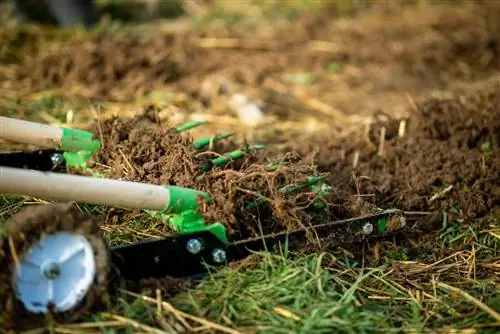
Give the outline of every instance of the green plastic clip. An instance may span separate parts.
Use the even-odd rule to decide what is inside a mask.
[[[203,215],[197,212],[199,207],[198,200],[201,197],[205,199],[207,204],[211,204],[212,200],[208,193],[192,189],[173,186],[165,186],[170,191],[170,203],[165,207],[163,211],[158,211],[144,210],[153,217],[157,217],[171,226],[173,230],[180,234],[189,234],[204,231],[208,231],[212,233],[226,245],[228,240],[225,228],[221,223],[206,224]]]
[[[382,233],[386,231],[387,229],[388,221],[388,217],[386,216],[381,218],[380,218],[377,223],[377,225],[378,231]]]
[[[220,223],[206,224],[202,215],[199,214],[192,210],[186,211],[180,214],[173,215],[169,220],[173,228],[181,234],[187,234],[194,233],[202,231],[208,231],[215,235],[221,242],[227,245],[229,243],[226,232],[225,227]]]
[[[101,146],[100,141],[94,137],[92,133],[86,131],[69,128],[62,128],[62,132],[63,131],[60,145],[60,149],[64,151],[75,152],[84,151],[88,151],[93,153],[98,151]]]
[[[96,176],[87,166],[87,162],[92,156],[95,153],[101,148],[101,144],[99,140],[94,137],[92,133],[86,131],[69,128],[62,128],[63,132],[60,145],[60,149],[64,151],[63,156],[68,167],[78,169],[84,170],[91,173]]]

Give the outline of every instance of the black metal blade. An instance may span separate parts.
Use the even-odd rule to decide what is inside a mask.
[[[226,247],[215,235],[207,231],[185,235],[179,235],[157,240],[153,240],[130,245],[116,247],[111,250],[112,256],[112,263],[121,278],[134,281],[145,278],[156,278],[168,276],[178,278],[188,278],[202,275],[207,272],[207,265],[212,266],[216,266],[225,264],[225,260],[218,263],[214,261],[213,252],[216,251],[221,255],[221,251],[227,254]],[[198,240],[203,246],[200,252],[195,254],[188,251],[188,242],[191,240]]]
[[[54,155],[61,155],[62,157],[63,152],[58,150],[52,149],[46,150],[40,150],[28,152],[14,152],[0,153],[0,166],[10,167],[15,168],[30,169],[42,171],[53,171],[60,170],[64,169],[64,163],[62,158],[62,164],[54,164],[53,159]]]
[[[404,227],[406,223],[406,219],[402,211],[398,210],[387,210],[378,214],[335,221],[312,226],[260,237],[233,242],[229,247],[228,250],[232,260],[239,260],[244,258],[253,252],[257,251],[266,250],[270,251],[279,244],[283,245],[286,241],[291,249],[305,245],[308,236],[320,242],[323,247],[334,247],[342,244],[346,244],[385,236],[392,233]],[[388,229],[382,232],[377,229],[377,225],[380,219],[385,217],[389,220]],[[363,230],[363,226],[370,223],[374,229],[369,233]]]
[[[121,278],[134,281],[146,278],[172,277],[190,279],[203,277],[208,271],[207,265],[213,267],[223,265],[228,262],[240,260],[248,256],[254,251],[270,250],[279,243],[283,243],[287,240],[291,246],[298,243],[303,244],[309,232],[313,232],[321,240],[329,246],[333,246],[386,235],[404,226],[404,214],[398,210],[388,210],[379,214],[330,222],[301,229],[234,242],[227,247],[214,235],[207,231],[185,235],[181,235],[124,246],[117,247],[112,249],[112,261]],[[197,240],[203,244],[202,250],[198,253],[194,254],[188,250],[188,243],[192,240]],[[383,232],[377,231],[377,225],[380,219],[385,217],[389,220],[390,228]],[[224,261],[214,261],[213,251],[224,252]],[[368,223],[375,228],[368,234],[363,230],[363,226]]]

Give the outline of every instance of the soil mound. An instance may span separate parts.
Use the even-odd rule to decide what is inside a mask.
[[[357,134],[338,142],[332,141],[314,158],[320,170],[330,172],[332,184],[341,187],[349,187],[351,191],[363,194],[365,199],[382,207],[395,207],[407,210],[426,211],[460,209],[460,215],[465,218],[479,217],[488,213],[496,206],[500,205],[500,189],[498,182],[500,175],[500,87],[499,83],[452,98],[433,98],[416,105],[416,111],[406,120],[381,121],[372,125],[365,136]],[[318,141],[313,140],[308,147],[296,147],[299,152],[311,152]]]
[[[213,205],[202,205],[203,214],[208,222],[217,221],[226,225],[235,238],[260,236],[259,223],[265,233],[277,232],[290,227],[297,228],[331,219],[335,219],[371,213],[377,209],[370,205],[366,205],[361,199],[347,194],[340,189],[333,189],[330,195],[324,195],[314,200],[321,189],[305,187],[294,192],[279,191],[285,186],[299,185],[312,176],[327,178],[329,173],[320,173],[315,166],[307,163],[298,155],[289,152],[274,156],[266,156],[266,150],[256,151],[246,144],[241,146],[241,150],[250,150],[246,157],[219,167],[211,164],[210,160],[221,156],[216,149],[212,151],[198,151],[192,146],[193,140],[190,136],[178,132],[173,128],[155,123],[156,117],[151,118],[151,109],[146,109],[145,113],[129,119],[121,118],[107,119],[95,125],[94,133],[99,133],[102,139],[103,147],[96,157],[94,168],[108,177],[157,184],[165,184],[197,189],[206,192],[212,197]],[[325,208],[318,213],[313,209],[316,201]],[[251,208],[255,201],[259,201],[258,208]],[[227,148],[228,144],[223,144],[222,148]],[[269,163],[274,163],[275,167],[270,167]]]

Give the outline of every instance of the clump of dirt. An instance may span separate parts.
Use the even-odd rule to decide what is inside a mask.
[[[318,172],[315,166],[305,163],[298,154],[286,153],[267,160],[277,164],[273,167],[260,163],[262,158],[256,158],[261,154],[265,155],[265,151],[251,151],[235,165],[231,162],[224,166],[212,166],[209,160],[221,155],[214,151],[198,151],[191,145],[193,141],[191,137],[178,132],[173,128],[157,123],[158,117],[152,117],[151,109],[146,109],[145,113],[129,119],[117,118],[105,120],[97,124],[93,131],[100,134],[104,146],[95,158],[94,169],[110,177],[161,185],[171,185],[196,189],[207,192],[212,199],[212,204],[201,203],[201,210],[207,222],[221,222],[227,227],[230,236],[238,239],[257,236],[261,233],[259,223],[264,233],[279,232],[286,228],[298,228],[326,220],[372,213],[378,208],[365,203],[357,197],[347,195],[340,189],[333,189],[330,194],[318,195],[320,188],[305,187],[294,192],[279,191],[285,186],[291,187],[308,181],[308,177],[314,176],[326,178],[328,174]],[[326,209],[315,213],[314,205],[321,205]],[[248,149],[247,143],[240,149]]]
[[[94,169],[112,177],[118,177],[126,180],[146,182],[154,184],[165,184],[188,187],[196,187],[199,182],[199,177],[204,175],[204,165],[209,164],[211,160],[227,152],[226,149],[246,149],[249,145],[237,145],[232,140],[228,140],[223,143],[215,143],[209,151],[198,151],[192,145],[194,141],[190,135],[185,133],[179,133],[176,129],[165,124],[161,124],[157,108],[151,105],[145,108],[143,112],[131,118],[124,118],[114,117],[95,124],[91,131],[102,138],[102,148],[97,154],[95,160],[97,164]],[[249,154],[244,161],[251,161],[253,155]]]
[[[106,244],[102,237],[98,220],[94,217],[83,213],[71,204],[47,204],[29,206],[12,216],[4,225],[8,236],[0,239],[0,296],[2,311],[0,317],[1,328],[7,332],[9,329],[16,330],[31,328],[51,320],[60,321],[70,321],[79,317],[89,311],[95,306],[107,302],[108,278],[110,268],[109,255]],[[12,285],[15,266],[31,248],[34,244],[39,242],[44,236],[63,231],[83,235],[92,245],[94,252],[97,276],[94,282],[78,307],[69,312],[55,313],[46,317],[36,316],[28,312],[15,295]]]
[[[318,165],[318,170],[328,172],[330,184],[354,194],[359,194],[365,201],[384,208],[397,208],[408,211],[426,212],[430,215],[408,215],[414,221],[407,223],[408,229],[386,240],[371,240],[367,249],[360,244],[352,244],[343,248],[348,250],[350,255],[376,265],[387,262],[387,258],[383,254],[393,253],[401,247],[407,256],[418,258],[421,254],[431,252],[429,261],[442,259],[450,254],[451,249],[433,249],[441,235],[443,224],[443,212],[447,214],[449,222],[462,221],[460,229],[466,229],[472,224],[488,224],[482,218],[500,212],[500,188],[497,183],[500,177],[500,82],[496,80],[486,80],[455,96],[443,98],[430,98],[415,105],[409,117],[404,119],[394,119],[385,114],[378,115],[380,120],[370,126],[368,131],[355,133],[344,138],[323,135],[319,138],[301,139],[300,143],[292,142],[283,150],[295,150]],[[478,275],[490,275],[484,272]]]
[[[407,120],[392,120],[373,124],[366,136],[353,135],[339,143],[332,142],[315,158],[321,171],[330,171],[332,185],[350,187],[353,192],[364,194],[364,198],[382,207],[398,207],[407,210],[426,211],[459,209],[463,218],[479,217],[488,213],[496,206],[500,205],[500,188],[497,181],[500,177],[500,86],[499,83],[452,98],[433,98],[416,105],[417,110]],[[307,152],[312,147],[297,147],[300,152]]]

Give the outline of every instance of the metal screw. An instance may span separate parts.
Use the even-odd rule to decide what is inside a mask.
[[[61,269],[58,264],[54,263],[48,263],[48,264],[44,266],[42,271],[44,276],[48,279],[53,280],[57,278],[61,275]]]
[[[368,235],[372,233],[374,229],[374,227],[371,223],[367,222],[368,223],[363,224],[362,229],[363,234]]]
[[[217,248],[212,251],[212,258],[214,262],[218,263],[222,263],[226,261],[226,252],[223,250],[219,248]]]
[[[197,239],[191,239],[187,242],[187,246],[186,247],[189,253],[190,252],[192,254],[196,254],[200,252],[202,249],[202,243]]]
[[[51,160],[52,164],[56,166],[56,165],[60,165],[64,163],[64,159],[65,160],[63,155],[59,153],[53,153],[51,156]]]

